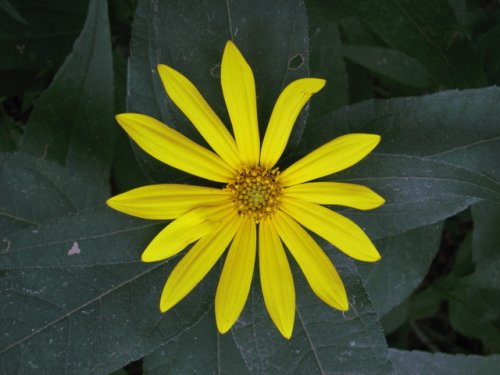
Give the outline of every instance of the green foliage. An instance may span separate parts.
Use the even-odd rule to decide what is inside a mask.
[[[144,374],[445,374],[496,374],[500,364],[500,255],[500,87],[500,7],[496,2],[431,0],[331,1],[300,0],[219,2],[84,0],[18,1],[0,0],[0,301],[0,374],[73,373],[90,374],[135,373],[125,365],[138,360]],[[292,340],[284,340],[275,329],[264,306],[257,272],[244,312],[230,332],[220,336],[215,327],[213,301],[220,265],[177,307],[163,315],[158,307],[162,286],[178,257],[156,264],[140,263],[140,254],[165,222],[135,219],[112,211],[103,204],[109,196],[148,183],[198,181],[153,159],[131,143],[112,118],[115,113],[136,112],[152,115],[204,145],[204,141],[165,93],[156,70],[157,63],[170,65],[190,78],[225,123],[229,124],[220,86],[220,59],[226,41],[233,38],[254,70],[258,96],[259,121],[262,135],[277,96],[290,81],[308,75],[325,78],[328,83],[299,117],[281,168],[336,136],[352,132],[380,133],[382,141],[373,154],[357,165],[328,179],[369,185],[386,199],[386,204],[373,212],[334,208],[359,223],[376,243],[384,258],[376,264],[354,262],[324,242],[319,242],[340,272],[349,296],[350,309],[346,314],[331,309],[314,296],[297,266],[292,264],[297,294],[296,322]]]

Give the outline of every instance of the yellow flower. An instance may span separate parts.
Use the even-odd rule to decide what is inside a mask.
[[[349,305],[343,283],[329,258],[304,228],[317,234],[351,257],[363,261],[377,261],[380,255],[366,234],[351,220],[321,205],[341,205],[363,210],[373,209],[384,203],[384,199],[368,188],[360,185],[335,182],[309,182],[353,166],[372,151],[380,141],[380,136],[369,134],[348,134],[332,140],[281,171],[276,165],[284,150],[295,121],[309,98],[324,86],[325,80],[313,78],[298,79],[287,86],[277,100],[261,145],[257,120],[256,92],[252,70],[236,46],[229,40],[224,50],[221,67],[221,85],[232,126],[233,137],[193,84],[179,72],[165,65],[159,65],[158,70],[168,95],[198,130],[214,151],[208,150],[159,121],[146,115],[131,113],[117,115],[117,120],[132,139],[145,151],[160,161],[190,174],[222,184],[221,188],[175,184],[160,184],[141,187],[113,197],[106,202],[110,207],[127,214],[147,219],[172,220],[151,242],[142,255],[143,262],[159,261],[177,254],[190,244],[194,244],[171,272],[161,295],[160,308],[162,312],[169,310],[187,295],[201,280],[229,247],[215,296],[215,312],[218,331],[226,333],[238,318],[248,297],[258,247],[260,279],[265,305],[274,323],[284,337],[291,338],[295,316],[295,291],[292,275],[283,244],[287,247],[303,272],[312,290],[324,302],[338,310],[347,310]]]

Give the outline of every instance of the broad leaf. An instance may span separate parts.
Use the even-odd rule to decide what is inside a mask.
[[[149,265],[137,262],[128,265],[110,266],[98,266],[82,268],[55,268],[7,273],[0,281],[0,330],[5,333],[0,338],[0,368],[3,373],[30,373],[42,371],[46,373],[59,373],[63,368],[66,373],[106,374],[142,357],[164,343],[187,330],[206,314],[213,300],[213,288],[199,287],[174,312],[165,315],[160,313],[158,302],[167,273],[164,263]],[[214,280],[208,277],[208,285],[214,285]]]
[[[0,69],[5,70],[20,69],[24,70],[33,69],[39,71],[45,69],[56,69],[62,62],[71,49],[72,44],[80,32],[84,21],[89,0],[44,0],[35,2],[28,0],[1,0],[0,7],[4,9],[0,13],[0,54],[2,58],[0,64]]]
[[[345,58],[367,69],[393,80],[413,87],[422,88],[430,84],[429,76],[427,71],[419,61],[397,50],[386,48],[366,46],[355,46],[347,45],[342,47],[342,52]]]
[[[482,202],[472,206],[472,213],[474,221],[474,229],[472,241],[474,261],[476,265],[475,271],[471,278],[475,286],[485,288],[500,289],[500,235],[498,229],[500,226],[500,204],[494,204],[491,202]]]
[[[107,183],[97,181],[92,184],[71,170],[42,160],[38,160],[30,156],[19,154],[0,154],[0,180],[4,183],[0,184],[0,238],[4,241],[2,250],[11,245],[6,236],[16,231],[27,228],[24,234],[28,236],[35,235],[41,223],[66,215],[71,212],[102,204],[102,199],[107,193]],[[34,259],[40,258],[36,254]]]
[[[390,358],[395,370],[395,375],[417,375],[422,374],[445,375],[451,374],[458,375],[480,374],[483,375],[496,375],[500,366],[500,355],[493,355],[484,357],[473,355],[469,355],[434,353],[429,353],[417,351],[406,351],[390,349]]]
[[[340,4],[346,6],[362,20],[368,24],[389,45],[419,60],[428,70],[434,80],[445,87],[452,88],[479,87],[486,84],[485,76],[477,53],[474,49],[470,40],[470,36],[463,30],[456,20],[454,12],[447,0],[396,1],[392,0],[383,0],[375,2],[368,0],[339,0]]]
[[[393,308],[398,305],[416,289],[427,273],[433,259],[439,249],[443,224],[439,223],[419,228],[396,236],[385,237],[376,243],[377,247],[382,255],[382,259],[375,264],[367,263],[358,263],[358,268],[368,294],[380,317],[384,316]]]
[[[85,174],[91,178],[99,180],[108,178],[112,152],[113,105],[113,76],[110,35],[106,2],[93,0],[90,5],[87,19],[83,31],[75,43],[74,49],[56,75],[51,85],[38,100],[20,144],[19,150],[45,159],[52,160]]]
[[[332,12],[325,12],[324,2],[320,5],[315,3],[307,2],[308,8],[311,57],[311,76],[325,78],[327,82],[325,88],[311,100],[311,116],[317,117],[323,115],[339,108],[347,104],[349,99],[348,86],[348,78],[345,65],[343,58],[341,40],[339,27],[337,22],[332,21]],[[328,48],[324,47],[328,40]]]
[[[270,319],[263,303],[259,283],[255,281],[244,312],[229,334],[221,336],[216,334],[214,321],[210,311],[208,320],[200,324],[146,358],[145,362],[146,374],[160,374],[168,368],[174,373],[233,374],[272,375],[288,374],[305,375],[338,373],[347,374],[390,374],[390,366],[386,358],[387,350],[382,331],[377,322],[376,314],[367,297],[353,263],[342,254],[334,254],[333,259],[343,278],[349,294],[350,310],[344,314],[332,309],[319,300],[310,290],[297,267],[293,267],[297,296],[297,303],[295,327],[293,337],[289,342],[276,334],[276,329]],[[335,252],[332,248],[324,245],[330,254]]]
[[[301,0],[255,1],[249,3],[200,1],[193,4],[179,0],[166,2],[144,0],[139,2],[133,26],[129,75],[128,111],[143,113],[159,119],[200,143],[204,142],[186,118],[167,97],[157,72],[157,64],[167,64],[182,73],[191,80],[229,128],[229,123],[222,97],[220,82],[220,67],[222,52],[227,41],[233,39],[254,71],[258,101],[258,112],[261,134],[265,128],[273,105],[284,86],[294,79],[308,75],[308,40],[305,7]],[[171,181],[174,175],[188,178],[185,174],[166,167],[138,150],[139,161],[155,181]],[[297,144],[305,124],[305,116],[296,124],[292,138],[292,144]]]
[[[327,306],[314,295],[298,269],[294,269],[295,286],[297,294],[297,301],[295,327],[292,339],[288,342],[277,335],[272,334],[276,329],[273,325],[264,306],[260,289],[254,285],[246,309],[233,329],[233,334],[243,356],[252,374],[267,375],[292,374],[309,375],[334,373],[353,374],[367,373],[374,374],[390,374],[390,366],[387,360],[387,349],[384,336],[378,321],[377,315],[369,300],[353,262],[347,257],[323,243],[322,247],[327,251],[339,272],[345,284],[349,299],[349,311],[342,313]]]
[[[498,200],[498,181],[489,176],[497,171],[500,157],[500,131],[497,120],[500,116],[500,89],[494,87],[478,90],[452,91],[416,98],[370,101],[345,108],[317,120],[310,122],[304,135],[304,149],[310,150],[341,134],[359,132],[381,134],[382,141],[375,151],[357,166],[333,176],[334,179],[362,183],[372,187],[386,198],[387,204],[376,210],[362,213],[349,211],[349,215],[362,223],[375,238],[401,233],[417,227],[437,222],[461,211],[481,199]]]
[[[228,374],[249,375],[250,373],[235,342],[231,333],[220,335],[217,331],[214,322],[213,310],[209,309],[207,313],[192,327],[173,339],[144,358],[143,369],[145,375],[163,375],[167,371],[173,374],[203,374],[209,375]]]

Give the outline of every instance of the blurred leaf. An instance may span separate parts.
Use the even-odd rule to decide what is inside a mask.
[[[496,375],[500,366],[500,355],[493,355],[484,357],[473,355],[469,355],[434,353],[430,353],[415,351],[406,351],[391,349],[389,351],[391,361],[394,367],[394,375],[422,375],[426,374],[439,375],[446,375],[450,374],[457,375],[468,375],[472,374],[491,375]]]
[[[9,2],[8,0],[0,0],[0,8],[8,14],[14,19],[19,22],[25,25],[29,24],[28,23],[16,10]]]
[[[474,229],[472,242],[473,248],[473,256],[476,267],[474,274],[471,277],[471,281],[478,287],[500,289],[500,235],[499,231],[500,225],[500,205],[492,202],[482,202],[472,206],[472,213],[474,221]]]
[[[21,229],[30,228],[25,231],[28,235],[35,235],[39,225],[47,221],[66,215],[71,212],[102,204],[103,198],[107,193],[106,183],[97,181],[91,184],[71,170],[45,161],[36,159],[30,156],[19,154],[0,154],[0,178],[2,182],[0,186],[0,237],[3,241],[2,250],[9,244],[4,237]],[[33,260],[40,259],[39,253],[35,253]]]
[[[487,77],[490,84],[500,85],[500,48],[498,48],[498,40],[500,40],[500,25],[496,25],[478,37],[478,43],[482,54],[482,58],[485,72]]]
[[[21,134],[21,130],[12,119],[0,113],[0,152],[11,152],[16,150],[17,144],[19,138]]]
[[[484,86],[486,82],[478,56],[471,43],[470,38],[461,28],[456,20],[454,12],[447,0],[409,0],[403,1],[383,0],[375,2],[368,0],[338,0],[339,4],[349,7],[361,20],[365,22],[389,45],[419,60],[428,70],[434,80],[444,86],[450,88],[462,88]]]
[[[252,68],[255,76],[258,101],[258,110],[261,135],[267,123],[274,103],[284,86],[293,80],[309,75],[307,20],[304,4],[301,0],[257,1],[244,3],[231,1],[216,3],[209,1],[201,1],[194,4],[178,0],[167,2],[144,0],[139,3],[134,21],[129,72],[128,111],[148,114],[179,130],[184,134],[202,144],[206,144],[186,118],[167,97],[156,69],[157,64],[167,64],[182,73],[192,81],[223,121],[229,126],[220,85],[220,63],[225,43],[232,38]],[[186,174],[173,170],[139,151],[140,160],[153,181],[170,181],[174,178],[187,178]],[[295,145],[299,142],[308,112],[304,112],[294,128],[290,145]]]
[[[372,33],[361,23],[359,19],[355,18],[345,18],[347,19],[342,19],[339,23],[347,41],[349,44],[358,45],[378,45],[377,41]]]
[[[367,69],[391,79],[413,87],[422,88],[429,85],[429,76],[427,70],[423,67],[419,61],[397,50],[386,48],[363,46],[347,46],[342,47],[343,54],[346,58],[359,65]]]
[[[458,287],[453,292],[453,298],[449,298],[449,314],[451,324],[455,330],[466,336],[482,340],[487,351],[500,351],[500,290],[479,289],[472,287]]]
[[[82,33],[75,43],[74,49],[56,75],[51,85],[43,94],[37,102],[19,146],[20,151],[42,158],[55,161],[97,180],[106,179],[109,173],[112,152],[113,100],[113,76],[110,37],[106,2],[93,0],[89,8],[89,14]]]
[[[345,64],[343,59],[339,28],[337,22],[333,22],[329,16],[329,13],[325,12],[324,7],[319,6],[317,7],[308,7],[311,57],[311,74],[315,77],[320,77],[326,79],[327,85],[319,94],[315,95],[311,103],[312,112],[310,116],[320,116],[348,104],[348,79]]]
[[[359,263],[358,269],[363,279],[366,290],[379,316],[383,316],[400,303],[416,289],[427,273],[433,259],[439,249],[443,224],[439,223],[420,228],[395,236],[386,237],[376,243],[378,249],[382,255],[382,259],[375,264],[365,263]]]
[[[80,32],[85,18],[86,10],[88,6],[88,0],[42,0],[38,1],[22,0],[16,0],[10,12],[0,12],[0,54],[2,58],[0,65],[0,69],[5,70],[18,69],[39,71],[47,68],[56,69],[62,62],[71,49],[72,44]],[[7,0],[2,0],[1,4],[4,10],[9,4]],[[13,10],[17,16],[13,17]],[[22,16],[23,22],[18,18]]]

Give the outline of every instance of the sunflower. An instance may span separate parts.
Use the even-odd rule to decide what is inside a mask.
[[[252,70],[234,43],[230,41],[225,46],[221,66],[221,85],[234,136],[229,131],[192,83],[180,73],[168,66],[158,65],[158,72],[168,95],[196,128],[212,149],[208,150],[158,120],[142,114],[128,113],[116,115],[117,121],[134,141],[146,152],[160,161],[185,172],[221,184],[220,188],[179,184],[157,184],[137,188],[110,198],[106,203],[115,210],[145,219],[172,220],[151,242],[142,254],[142,262],[155,262],[171,257],[193,244],[170,273],[160,299],[160,308],[163,313],[182,300],[204,277],[229,247],[215,295],[215,315],[219,332],[226,333],[238,318],[248,297],[257,254],[259,261],[260,282],[266,307],[273,322],[285,338],[291,338],[295,316],[295,290],[291,270],[284,248],[286,247],[301,269],[313,292],[329,306],[345,311],[350,307],[342,280],[328,257],[307,231],[313,232],[353,258],[363,261],[376,261],[381,257],[363,230],[352,221],[321,205],[339,205],[364,210],[376,208],[384,203],[384,199],[367,187],[355,184],[335,182],[310,182],[354,165],[372,151],[380,141],[380,136],[371,134],[349,134],[333,139],[281,171],[277,165],[298,115],[311,96],[324,87],[326,81],[315,78],[303,78],[290,83],[280,95],[274,107],[262,143],[259,134],[255,84]]]

